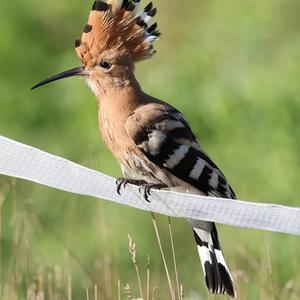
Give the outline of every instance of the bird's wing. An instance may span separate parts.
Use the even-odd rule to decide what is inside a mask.
[[[169,172],[173,175],[190,184],[206,195],[213,196],[231,198],[235,198],[235,194],[228,183],[225,177],[216,165],[200,147],[188,123],[180,112],[171,106],[158,103],[152,103],[139,107],[127,120],[125,126],[127,133],[136,145],[150,161],[160,168]]]

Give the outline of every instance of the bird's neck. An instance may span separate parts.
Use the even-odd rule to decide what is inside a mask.
[[[108,78],[106,80],[94,78],[88,80],[88,84],[96,96],[99,109],[105,112],[112,110],[122,111],[122,112],[134,109],[138,106],[140,102],[145,100],[146,97],[134,75],[134,73],[126,78],[118,78],[114,79]]]
[[[102,82],[101,85],[96,87],[96,91],[92,88],[96,96],[99,108],[99,114],[104,114],[108,115],[114,119],[117,115],[120,118],[124,117],[125,118],[132,113],[135,109],[146,101],[148,97],[142,90],[140,85],[134,76],[134,75],[126,79],[120,80],[116,79],[106,83],[106,84]]]
[[[121,155],[118,155],[118,151],[129,142],[127,136],[125,125],[127,118],[140,106],[147,102],[149,96],[142,92],[140,85],[134,77],[127,80],[123,80],[122,82],[111,82],[105,86],[105,88],[100,87],[100,90],[97,86],[96,94],[98,105],[98,114],[99,126],[103,137],[108,146],[120,162],[121,160]],[[125,147],[130,147],[130,144]]]

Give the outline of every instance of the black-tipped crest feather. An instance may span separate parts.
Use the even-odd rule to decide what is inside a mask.
[[[147,28],[148,25],[147,24],[144,20],[139,17],[136,19],[136,24],[141,27],[143,28]]]
[[[95,1],[93,5],[92,10],[99,11],[105,11],[109,9],[107,8],[109,8],[107,3],[106,2],[97,0],[98,1]]]
[[[80,39],[76,39],[75,42],[75,48],[79,47],[81,44],[81,40]]]
[[[157,10],[158,9],[154,8],[149,12],[148,13],[149,18],[150,17],[154,17],[156,15],[157,11]]]
[[[156,23],[152,24],[147,30],[148,33],[150,34],[154,32],[157,28],[158,24]]]
[[[133,11],[134,10],[136,6],[135,5],[132,1],[129,1],[125,6],[125,10],[128,11]]]
[[[153,49],[153,43],[158,40],[160,33],[157,29],[157,24],[149,26],[150,19],[154,17],[157,11],[152,2],[147,5],[142,12],[138,14],[137,10],[140,0],[124,0],[121,3],[116,0],[107,0],[107,2],[98,0],[93,3],[92,9],[87,24],[84,28],[81,42],[76,41],[76,52],[84,65],[91,67],[98,63],[101,58],[101,53],[106,50],[118,51],[119,54],[125,53],[130,54],[134,63],[144,59],[150,58],[155,52]]]
[[[148,13],[150,12],[153,7],[153,3],[151,1],[144,9],[145,12]]]
[[[123,0],[123,2],[121,8],[125,8],[127,4],[130,0]]]
[[[83,30],[84,33],[89,33],[92,29],[92,25],[88,24],[86,24]]]

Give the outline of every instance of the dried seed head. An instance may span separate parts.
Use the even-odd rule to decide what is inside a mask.
[[[129,252],[131,255],[133,263],[136,263],[136,245],[133,241],[130,235],[128,235],[129,245]]]

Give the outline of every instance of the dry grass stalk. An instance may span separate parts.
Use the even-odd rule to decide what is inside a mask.
[[[67,295],[68,299],[67,297],[68,300],[72,300],[72,280],[71,273],[72,272],[68,271],[67,278]]]
[[[151,215],[154,228],[157,239],[163,262],[167,278],[169,289],[170,295],[172,300],[175,300],[175,295],[170,276],[167,264],[164,253],[162,248],[161,241],[157,225],[156,219],[154,213],[151,212]]]
[[[27,289],[27,295],[26,299],[29,300],[34,300],[36,299],[35,294],[36,296],[36,286],[37,285],[33,284],[28,288]]]
[[[267,255],[268,271],[270,276],[271,282],[271,290],[272,298],[275,300],[277,299],[276,295],[277,295],[276,291],[275,291],[274,278],[273,278],[272,265],[270,253],[270,249],[268,246],[267,251]]]
[[[152,296],[151,300],[155,300],[156,293],[157,289],[157,287],[154,287],[152,292]]]
[[[97,286],[95,283],[94,288],[94,299],[97,300],[98,299],[97,290]]]
[[[86,300],[90,300],[89,294],[89,290],[87,287],[86,289]]]
[[[142,286],[140,276],[138,264],[136,257],[136,245],[133,241],[130,235],[128,233],[129,247],[129,251],[131,255],[132,260],[135,267],[139,287],[140,295],[141,298],[144,299],[143,294]]]
[[[173,260],[175,275],[176,283],[176,287],[177,291],[178,299],[180,299],[180,293],[179,278],[178,274],[177,265],[176,257],[174,244],[173,235],[171,223],[171,219],[172,218],[168,217],[168,223],[170,239],[171,243],[172,251]]]
[[[295,285],[295,282],[292,280],[288,280],[285,285],[282,292],[282,298],[285,299],[291,299],[291,295]]]
[[[36,297],[37,300],[44,300],[45,298],[45,281],[44,274],[41,270],[38,275],[38,291]]]
[[[119,278],[118,281],[118,300],[121,300],[121,283]]]
[[[181,283],[180,288],[180,300],[184,300],[184,287]]]
[[[132,300],[130,299],[135,299],[135,298],[132,293],[130,287],[131,286],[127,283],[123,288],[123,292],[126,296],[127,294],[127,299]]]
[[[113,284],[112,273],[111,257],[108,248],[108,227],[107,225],[105,209],[102,203],[101,203],[99,207],[100,221],[100,225],[98,222],[98,216],[95,220],[95,224],[99,230],[99,234],[101,242],[102,256],[103,256],[102,263],[102,269],[101,271],[103,275],[102,285],[98,284],[98,288],[101,295],[105,299],[113,299]],[[100,298],[100,293],[99,295]]]

